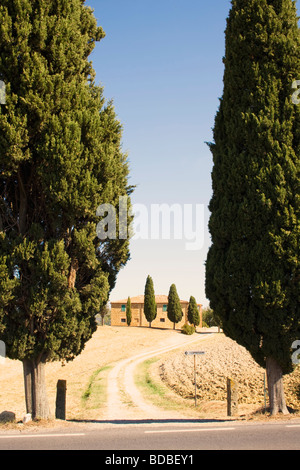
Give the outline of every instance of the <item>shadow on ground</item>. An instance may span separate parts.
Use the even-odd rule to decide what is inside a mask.
[[[70,423],[75,423],[98,424],[114,424],[118,425],[137,424],[167,424],[174,423],[181,424],[190,423],[195,423],[199,424],[204,423],[223,423],[232,421],[232,419],[192,419],[186,418],[188,419],[118,419],[104,420],[74,419],[66,420]]]

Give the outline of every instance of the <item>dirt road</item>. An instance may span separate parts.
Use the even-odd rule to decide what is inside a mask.
[[[92,339],[88,342],[83,352],[73,361],[63,365],[58,362],[47,364],[46,371],[47,390],[51,411],[55,414],[56,386],[58,380],[63,379],[67,381],[67,419],[88,419],[93,420],[117,418],[136,416],[145,416],[141,400],[133,382],[133,372],[138,362],[161,353],[201,339],[204,334],[187,337],[178,331],[149,328],[136,328],[110,327],[98,327]],[[1,382],[0,397],[0,411],[11,411],[16,414],[17,420],[21,420],[26,413],[22,364],[20,361],[13,361],[6,359],[5,364],[0,366],[0,378]],[[98,383],[104,388],[99,392],[93,388],[90,398],[84,402],[82,398],[88,389],[94,374],[100,371]],[[107,372],[100,372],[113,365],[107,382]],[[137,400],[140,406],[133,405]],[[147,414],[151,413],[147,407]]]
[[[148,350],[118,362],[110,372],[108,376],[107,387],[108,392],[107,397],[107,405],[105,415],[105,419],[110,420],[158,419],[181,418],[185,417],[176,412],[164,411],[144,399],[134,380],[134,373],[138,365],[146,360],[185,346],[189,349],[192,344],[201,340],[208,336],[204,334],[200,337],[198,336],[188,337],[181,335],[177,335],[168,339],[167,343],[164,347]]]

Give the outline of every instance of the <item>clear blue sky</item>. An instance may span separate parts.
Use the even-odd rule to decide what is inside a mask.
[[[207,225],[209,214],[207,208],[211,195],[211,181],[212,159],[210,151],[205,142],[212,140],[212,128],[223,86],[224,31],[230,7],[230,0],[215,0],[211,2],[199,0],[87,0],[86,4],[92,7],[99,24],[106,31],[106,38],[97,45],[91,57],[96,73],[96,82],[104,86],[104,94],[107,100],[113,99],[117,114],[124,128],[123,149],[128,152],[130,165],[130,183],[137,186],[132,198],[134,204],[188,204],[205,206],[204,246],[196,251],[186,251],[185,240],[136,240],[131,242],[131,259],[119,275],[116,286],[111,295],[112,300],[143,294],[147,274],[152,276],[156,293],[167,295],[171,284],[175,282],[180,298],[189,300],[190,295],[195,296],[198,302],[208,305],[205,295],[205,261],[210,241]]]

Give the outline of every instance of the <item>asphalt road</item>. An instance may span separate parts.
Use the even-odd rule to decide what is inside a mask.
[[[0,450],[104,450],[103,458],[114,458],[123,456],[122,451],[126,451],[126,455],[130,457],[130,451],[150,451],[154,456],[156,451],[165,450],[163,451],[173,450],[180,456],[194,455],[192,451],[203,450],[300,450],[300,422],[292,420],[284,422],[262,423],[245,423],[230,421],[220,423],[216,422],[200,423],[193,420],[166,422],[162,420],[154,422],[126,422],[77,424],[54,430],[45,430],[33,433],[10,431],[0,433]],[[125,462],[133,467],[137,467],[132,460]],[[190,456],[186,464],[196,463]],[[137,452],[131,455],[139,455]]]

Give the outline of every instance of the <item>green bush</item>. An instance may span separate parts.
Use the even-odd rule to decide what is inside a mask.
[[[195,331],[196,331],[194,326],[193,325],[185,324],[182,328],[181,332],[183,333],[181,334],[191,335],[195,333]]]

